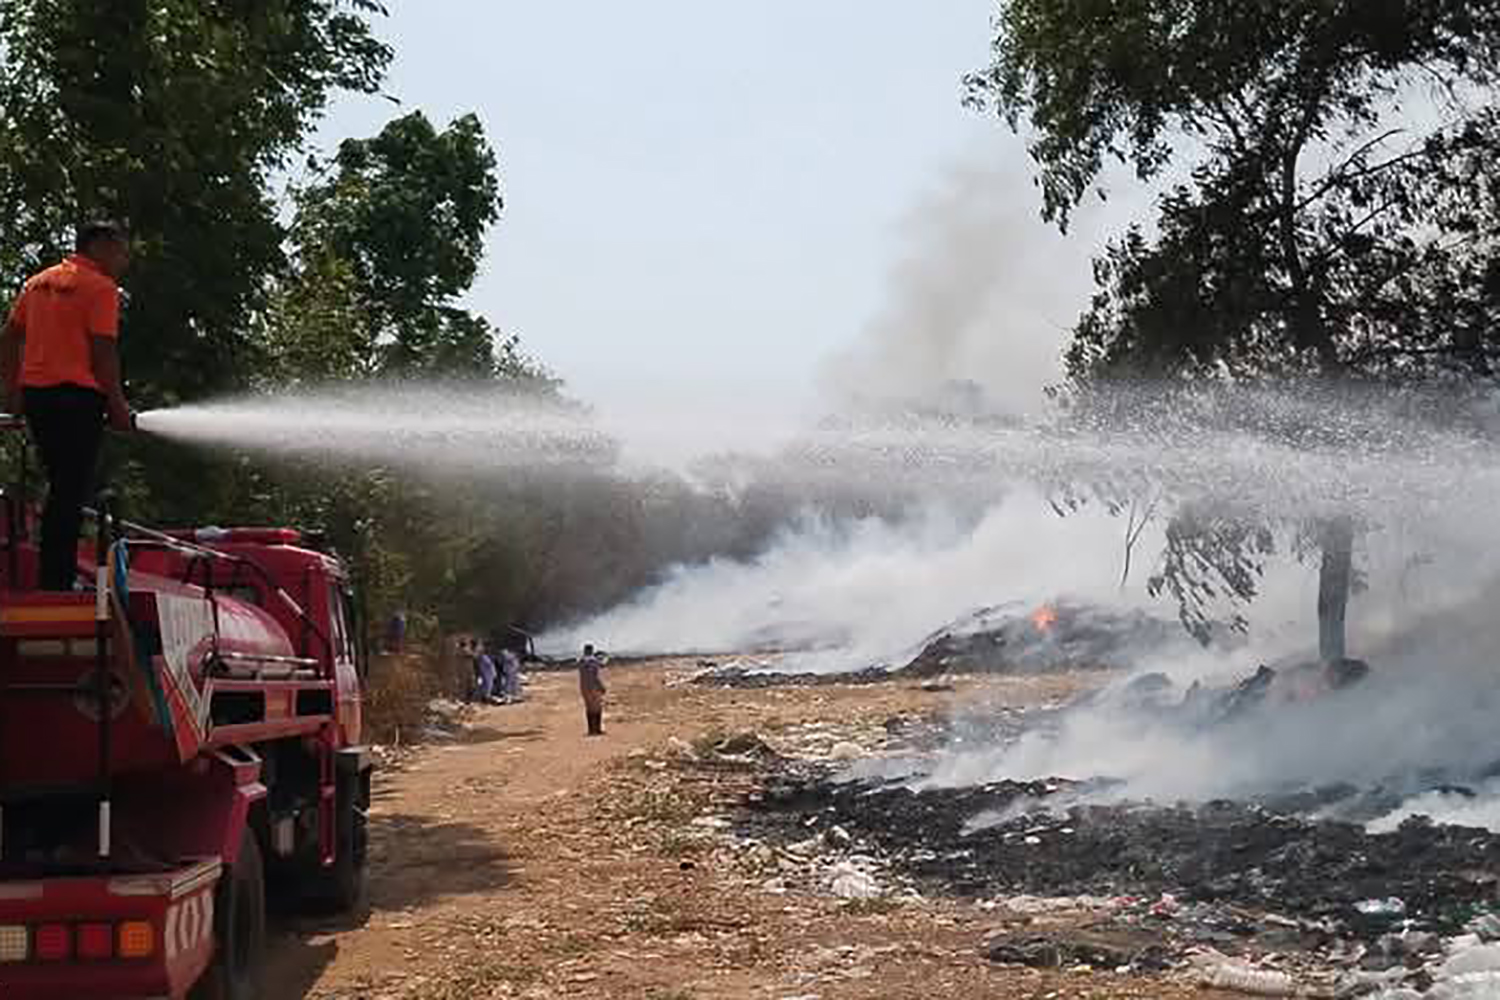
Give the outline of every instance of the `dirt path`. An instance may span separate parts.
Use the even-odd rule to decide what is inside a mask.
[[[931,901],[909,906],[857,905],[810,894],[772,894],[702,835],[701,815],[729,808],[748,787],[745,775],[679,782],[660,760],[669,737],[690,740],[709,730],[773,729],[808,722],[886,717],[900,709],[933,708],[950,695],[897,686],[749,692],[666,686],[673,664],[613,670],[606,738],[586,740],[575,684],[567,674],[532,677],[527,704],[483,710],[465,741],[425,751],[409,769],[380,778],[372,816],[372,909],[363,925],[283,927],[273,947],[266,1000],[447,1000],[516,997],[602,997],[650,1000],[863,1000],[934,997],[1098,998],[1204,996],[1176,983],[1085,972],[1053,973],[993,967],[976,953],[993,919],[977,907]]]

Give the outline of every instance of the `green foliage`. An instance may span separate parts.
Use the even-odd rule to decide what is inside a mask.
[[[1143,180],[1157,176],[1190,137],[1219,158],[1265,157],[1300,151],[1313,141],[1354,134],[1379,123],[1389,103],[1417,76],[1431,79],[1456,98],[1461,84],[1489,85],[1499,65],[1500,5],[1489,0],[1002,0],[992,67],[968,78],[969,100],[979,106],[995,106],[1015,128],[1028,121],[1048,216],[1062,219],[1088,194],[1108,160],[1130,165]]]
[[[284,200],[272,181],[305,156],[310,130],[335,92],[376,92],[392,54],[370,31],[381,6],[369,0],[111,0],[15,0],[0,7],[0,285],[15,286],[33,269],[65,252],[78,219],[98,213],[126,218],[137,242],[123,346],[131,396],[143,409],[238,390],[257,392],[412,377],[442,378],[458,392],[524,394],[565,407],[558,382],[510,336],[462,306],[481,263],[485,237],[502,210],[497,159],[477,119],[469,114],[440,129],[419,112],[398,117],[372,138],[346,140],[331,159],[309,161],[310,179]],[[446,630],[491,630],[515,621],[538,626],[621,599],[672,560],[697,558],[752,543],[766,518],[743,520],[739,505],[668,479],[643,489],[613,479],[609,467],[541,483],[477,470],[457,481],[386,467],[316,467],[184,447],[143,436],[111,444],[110,473],[129,517],[165,526],[291,524],[317,532],[356,569],[370,623],[405,608],[416,642]]]
[[[488,320],[457,305],[477,275],[486,232],[501,210],[496,158],[476,117],[464,116],[440,132],[418,111],[392,121],[375,138],[346,140],[329,163],[313,163],[314,181],[294,193],[289,267],[270,289],[268,307],[259,318],[260,344],[256,383],[265,390],[414,377],[460,380],[455,392],[527,393],[560,401],[557,382],[522,350],[518,337],[501,335]],[[316,527],[357,566],[372,616],[377,621],[401,607],[413,614],[418,633],[424,622],[449,628],[490,628],[525,615],[531,592],[522,535],[530,505],[548,503],[547,497],[512,498],[501,508],[493,484],[438,483],[392,469],[324,470],[314,474],[277,465],[262,473],[277,482],[275,509],[255,511],[259,516]]]
[[[1074,395],[1086,396],[1091,384],[1129,379],[1234,383],[1302,377],[1458,384],[1490,379],[1500,347],[1500,119],[1491,97],[1500,67],[1500,1],[1479,0],[1003,0],[992,66],[968,79],[970,102],[995,109],[1029,140],[1047,217],[1063,226],[1114,163],[1145,181],[1172,178],[1151,234],[1136,226],[1096,260],[1097,295],[1077,326],[1066,358]],[[1211,598],[1249,599],[1269,541],[1262,528],[1223,513],[1184,508],[1169,525],[1167,553],[1151,589],[1176,596],[1189,629],[1202,633]],[[1347,530],[1332,553],[1325,544],[1321,606],[1342,629],[1342,598],[1352,582]]]
[[[1190,177],[1163,196],[1155,239],[1136,229],[1112,246],[1098,264],[1099,295],[1076,331],[1068,366],[1077,379],[1130,373],[1249,377],[1305,372],[1382,377],[1488,370],[1497,315],[1500,119],[1486,97],[1500,63],[1500,3],[1451,0],[1303,0],[1241,3],[1176,0],[1014,0],[1003,5],[994,66],[970,79],[971,100],[996,107],[1015,127],[1028,123],[1047,215],[1064,224],[1113,160],[1150,180],[1178,161],[1191,165]]]
[[[1228,509],[1202,504],[1186,504],[1176,512],[1166,529],[1166,543],[1161,564],[1147,582],[1150,595],[1170,594],[1181,610],[1183,624],[1195,638],[1207,645],[1219,623],[1208,612],[1223,601],[1234,607],[1253,600],[1257,594],[1265,560],[1276,552],[1274,536],[1269,529]],[[1227,624],[1235,631],[1246,628],[1244,616],[1235,612]]]
[[[0,235],[0,269],[10,287],[69,248],[72,228],[84,216],[107,215],[128,219],[138,247],[129,286],[132,296],[123,351],[133,393],[144,404],[191,398],[244,382],[251,345],[247,334],[270,275],[281,265],[283,235],[268,180],[299,149],[333,94],[341,89],[372,93],[379,85],[392,53],[370,33],[369,18],[384,11],[373,0],[263,0],[206,4],[190,0],[12,0],[0,7]]]
[[[5,291],[70,249],[72,228],[82,217],[108,215],[128,220],[136,243],[123,348],[131,395],[139,407],[161,406],[233,389],[258,390],[415,374],[504,381],[522,391],[556,395],[556,382],[508,336],[458,306],[478,270],[485,234],[501,207],[495,156],[473,115],[438,131],[419,113],[398,118],[372,139],[347,141],[292,198],[290,220],[273,182],[297,159],[329,100],[339,91],[376,92],[393,53],[370,29],[384,7],[370,0],[258,0],[250,2],[19,0],[0,6],[0,260]],[[386,469],[307,469],[179,447],[146,437],[112,447],[110,473],[132,517],[168,525],[293,523],[319,531],[357,566],[372,615],[408,606],[417,629],[441,616],[489,620],[522,602],[522,587],[500,588],[500,608],[483,609],[481,580],[502,583],[515,574],[514,539],[477,496],[433,486]]]
[[[272,320],[279,336],[293,338],[291,361],[309,362],[306,371],[318,377],[429,376],[487,377],[502,373],[496,357],[496,332],[486,320],[457,307],[456,302],[474,281],[482,255],[484,235],[502,208],[494,154],[476,117],[469,114],[439,133],[421,112],[392,121],[372,140],[345,140],[331,163],[317,166],[318,180],[295,195],[297,215],[292,230],[297,272],[281,304],[288,314]],[[309,341],[329,348],[323,359],[307,358],[308,329],[339,328],[331,337],[314,334]],[[286,376],[308,378],[294,363]]]

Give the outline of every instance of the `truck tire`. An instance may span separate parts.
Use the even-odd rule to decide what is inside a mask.
[[[344,774],[339,777],[335,795],[335,861],[331,867],[319,869],[309,883],[308,904],[314,911],[330,914],[358,912],[365,904],[368,882],[367,850],[368,840],[367,803],[363,793],[365,774]]]
[[[223,876],[216,891],[214,920],[215,954],[210,968],[192,994],[192,1000],[260,1000],[266,938],[265,886],[261,855],[253,830],[247,826],[244,832],[237,861]]]

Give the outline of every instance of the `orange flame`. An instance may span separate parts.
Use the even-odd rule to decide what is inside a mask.
[[[1050,606],[1044,605],[1036,610],[1031,617],[1032,624],[1040,631],[1047,632],[1056,624],[1058,617],[1056,611]]]

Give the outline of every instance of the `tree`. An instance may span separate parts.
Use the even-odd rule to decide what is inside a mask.
[[[145,404],[195,397],[245,381],[251,318],[260,309],[267,278],[281,266],[283,234],[269,180],[302,145],[335,91],[375,92],[391,57],[391,50],[372,36],[369,19],[385,12],[376,0],[267,0],[209,3],[192,0],[12,0],[0,7],[0,139],[0,269],[12,288],[32,269],[67,250],[74,224],[84,216],[107,215],[128,220],[137,244],[123,351],[133,394]]]
[[[1500,117],[1486,98],[1500,67],[1500,3],[1491,0],[1010,0],[1002,4],[993,65],[969,79],[970,101],[997,109],[1015,129],[1027,123],[1046,215],[1065,228],[1071,213],[1098,185],[1108,161],[1126,165],[1144,182],[1161,178],[1170,166],[1187,175],[1162,197],[1155,236],[1134,227],[1096,263],[1097,296],[1077,327],[1066,360],[1075,385],[1134,376],[1237,381],[1313,375],[1331,381],[1487,378],[1500,346]],[[1325,658],[1342,658],[1344,609],[1352,579],[1353,520],[1336,515],[1321,523],[1320,647]],[[1240,552],[1215,543],[1227,574],[1237,572]]]
[[[419,113],[401,116],[372,138],[344,142],[331,159],[311,161],[311,180],[285,200],[277,186],[287,167],[306,156],[309,132],[335,92],[376,92],[392,54],[370,28],[384,7],[372,0],[11,0],[0,9],[0,293],[69,248],[72,227],[84,215],[114,215],[129,221],[137,244],[124,345],[133,398],[144,407],[160,406],[234,389],[271,390],[305,384],[430,375],[493,381],[496,389],[560,399],[558,384],[511,336],[462,306],[501,206],[496,158],[476,118],[466,115],[440,131]],[[670,536],[696,508],[694,495],[679,483],[678,509],[655,514],[597,500],[618,483],[570,484],[564,515],[551,483],[446,481],[382,467],[329,468],[193,449],[140,435],[116,459],[112,477],[132,517],[166,525],[290,523],[319,532],[355,566],[370,610],[379,616],[404,606],[421,622],[488,627],[514,616],[542,622],[560,616],[564,605],[593,606],[647,580],[656,567],[639,543],[647,529]]]
[[[476,116],[464,116],[440,133],[420,111],[394,120],[372,139],[344,141],[331,163],[318,165],[318,180],[297,194],[293,239],[297,278],[286,288],[286,326],[294,337],[305,337],[311,319],[335,322],[344,331],[315,341],[335,350],[332,371],[315,364],[306,369],[323,376],[369,377],[422,375],[491,377],[499,373],[497,333],[488,321],[456,305],[477,275],[485,232],[499,217],[502,206],[494,153]]]
[[[542,405],[566,407],[556,380],[522,350],[518,336],[504,336],[490,321],[458,305],[477,275],[487,233],[502,209],[496,158],[476,117],[467,115],[440,132],[420,111],[394,119],[373,138],[345,140],[329,161],[311,161],[312,181],[293,193],[289,264],[270,288],[267,308],[258,318],[257,385],[267,391],[425,377],[470,379],[474,391],[530,395]],[[373,614],[378,619],[399,607],[449,627],[487,629],[511,619],[556,613],[555,605],[537,599],[543,568],[528,549],[527,533],[536,531],[537,510],[557,504],[557,497],[470,474],[460,481],[418,471],[353,467],[319,470],[316,475],[276,462],[256,477],[276,482],[275,505],[256,515],[316,526],[357,566]]]

